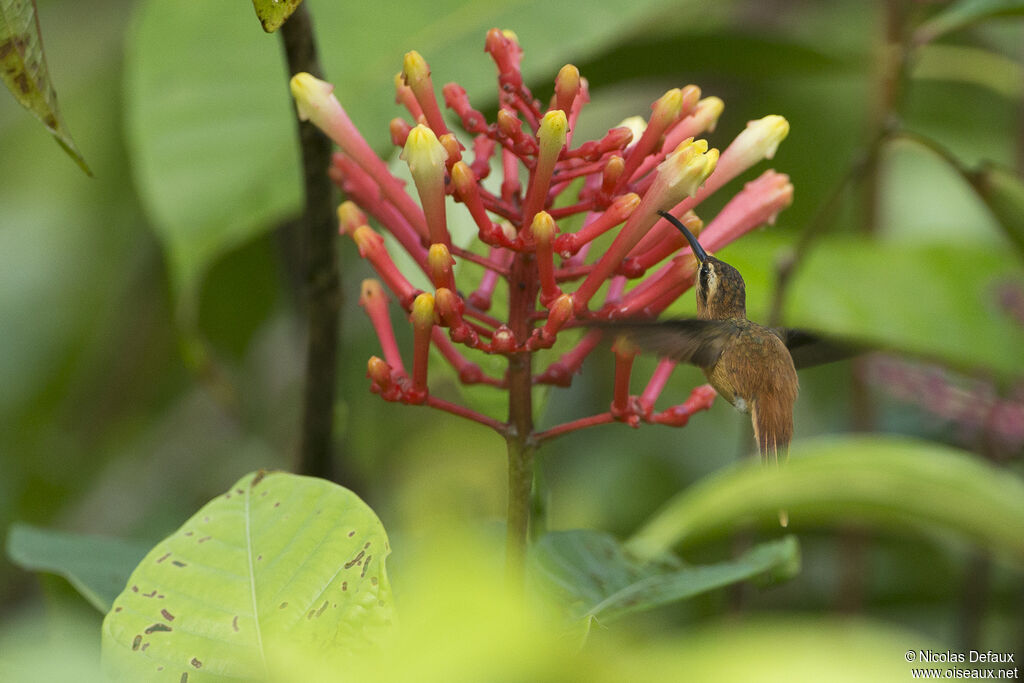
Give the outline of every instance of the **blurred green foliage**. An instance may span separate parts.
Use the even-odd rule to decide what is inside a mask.
[[[278,38],[263,33],[248,4],[38,0],[49,68],[64,114],[96,177],[87,179],[10,96],[0,100],[0,534],[15,520],[154,542],[247,470],[288,467],[296,444],[302,362],[294,242],[288,227],[300,195],[292,119]],[[558,67],[572,61],[590,81],[592,102],[578,125],[577,140],[595,137],[628,115],[642,114],[665,89],[693,82],[727,103],[712,144],[725,145],[747,120],[774,112],[788,117],[792,131],[771,164],[792,177],[797,198],[773,226],[722,251],[747,277],[752,315],[763,320],[771,309],[777,261],[785,259],[852,166],[862,162],[878,120],[886,2],[542,2],[484,6],[469,2],[366,4],[309,1],[328,77],[365,137],[387,154],[387,121],[395,114],[392,78],[405,51],[416,48],[431,63],[436,85],[458,79],[482,111],[493,106],[493,67],[482,53],[484,31],[494,25],[516,30],[525,51],[524,70],[535,93],[546,96]],[[903,651],[931,644],[1021,651],[1020,573],[941,533],[928,542],[852,523],[848,531],[802,530],[803,572],[772,590],[720,592],[622,622],[650,643],[602,651],[597,633],[592,670],[623,673],[639,661],[669,673],[686,652],[692,679],[730,665],[734,681],[797,661],[818,672],[812,653],[830,652],[861,680],[903,675]],[[1024,373],[1022,322],[999,303],[998,287],[1024,293],[1021,252],[998,223],[1014,215],[1012,198],[996,202],[995,218],[958,172],[926,147],[900,139],[881,149],[874,211],[860,182],[847,187],[798,264],[783,318],[918,354],[987,379],[1007,398]],[[474,424],[377,399],[368,393],[364,360],[378,348],[353,294],[369,270],[349,243],[342,244],[344,300],[336,432],[345,482],[368,501],[390,530],[396,591],[409,596],[411,620],[431,636],[388,664],[397,681],[415,664],[438,667],[466,655],[445,644],[459,634],[479,648],[469,665],[493,665],[497,630],[466,628],[494,605],[463,605],[442,629],[434,623],[444,592],[424,589],[447,575],[422,548],[443,520],[501,521],[504,497],[504,449],[500,439]],[[677,492],[749,451],[746,421],[721,402],[680,431],[608,425],[562,438],[541,450],[550,529],[599,528],[625,537]],[[968,169],[1009,168],[1021,171],[1021,24],[1012,17],[968,24],[917,50],[896,108],[903,125],[936,141]],[[846,432],[865,425],[988,453],[987,439],[862,381],[848,362],[802,373],[796,439]],[[0,559],[0,651],[23,653],[0,672],[21,672],[30,653],[79,638],[99,625],[50,581],[40,593],[31,577]],[[572,388],[549,391],[540,427],[607,409],[611,386],[606,357],[594,355]],[[516,633],[506,639],[558,661],[564,651],[537,634]],[[893,2],[906,11],[907,35],[946,5]],[[682,402],[701,374],[680,368],[662,401]],[[90,657],[85,647],[34,671],[48,681],[67,677],[60,668]],[[688,561],[716,561],[729,555],[729,541],[688,549]],[[756,616],[741,624],[714,622],[737,604]],[[1003,461],[1007,477],[1022,477],[1020,446]],[[861,611],[868,622],[836,618],[844,608]],[[505,656],[527,678],[529,663]],[[765,616],[767,612],[810,613],[812,617]]]

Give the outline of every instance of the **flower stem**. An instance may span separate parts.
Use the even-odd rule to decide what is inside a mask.
[[[510,588],[517,593],[522,593],[524,584],[525,568],[530,521],[531,494],[533,479],[533,463],[535,447],[516,435],[510,434],[507,438],[509,465],[509,486],[507,516],[506,559],[507,580]]]
[[[508,584],[513,591],[523,592],[533,478],[533,461],[536,445],[533,438],[532,387],[532,355],[528,352],[516,352],[509,355],[508,385],[509,393],[509,425],[506,437],[508,452],[509,480],[506,547],[506,567]],[[538,286],[537,270],[534,255],[527,253],[516,254],[511,265],[509,282],[510,296],[509,326],[520,346],[531,336],[532,315],[535,311]]]
[[[302,222],[308,327],[307,340],[306,377],[304,390],[301,437],[296,470],[301,473],[330,479],[333,474],[333,410],[335,391],[336,357],[340,304],[342,296],[336,253],[337,232],[331,183],[326,171],[330,164],[331,143],[311,122],[299,122],[299,131],[305,204]],[[280,29],[290,75],[304,71],[323,77],[312,29],[312,20],[304,3],[298,7]]]

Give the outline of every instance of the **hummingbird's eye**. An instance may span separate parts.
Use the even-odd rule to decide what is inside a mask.
[[[709,264],[703,263],[699,271],[699,279],[701,288],[706,290],[708,286],[708,281],[711,270]]]

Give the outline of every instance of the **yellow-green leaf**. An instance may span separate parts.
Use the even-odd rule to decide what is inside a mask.
[[[253,0],[253,5],[257,15],[265,31],[271,33],[277,30],[290,16],[301,3],[303,0]]]
[[[654,558],[676,545],[686,543],[713,532],[727,530],[752,519],[775,520],[777,511],[785,508],[796,531],[805,524],[860,522],[904,529],[913,528],[958,535],[1024,564],[1024,480],[1012,473],[999,470],[962,451],[926,442],[900,438],[874,436],[823,439],[794,445],[790,461],[781,467],[765,467],[751,462],[713,475],[677,495],[625,544],[639,558]]]
[[[233,681],[266,678],[280,652],[299,647],[343,652],[360,650],[379,640],[390,626],[392,615],[391,591],[383,562],[390,551],[384,530],[375,513],[350,491],[324,480],[282,473],[255,473],[244,476],[228,491],[206,505],[174,533],[152,549],[134,571],[103,623],[103,667],[115,681]]]

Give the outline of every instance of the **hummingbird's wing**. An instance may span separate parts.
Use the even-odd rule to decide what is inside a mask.
[[[815,333],[805,330],[793,328],[770,328],[774,333],[784,342],[789,350],[796,368],[801,369],[838,361],[848,359],[866,351],[866,349],[853,343],[827,338]]]
[[[714,366],[728,342],[738,334],[739,326],[732,320],[674,319],[668,320],[598,322],[588,325],[624,336],[643,350],[660,356],[706,368]]]

